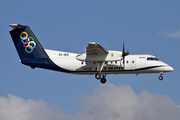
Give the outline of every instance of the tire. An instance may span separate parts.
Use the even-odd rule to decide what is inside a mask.
[[[97,79],[101,79],[101,75],[100,74],[96,74],[95,77]]]
[[[163,76],[159,76],[159,80],[163,80]]]
[[[104,78],[103,78],[99,81],[103,84],[107,83],[106,82],[106,79]]]

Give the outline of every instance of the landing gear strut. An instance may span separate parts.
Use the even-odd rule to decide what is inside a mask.
[[[161,73],[159,77],[159,80],[163,80],[163,75],[162,74],[164,73]]]

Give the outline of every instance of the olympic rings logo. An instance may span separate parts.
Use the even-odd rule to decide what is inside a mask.
[[[21,39],[26,52],[29,53],[31,53],[36,46],[36,42],[35,44],[34,39],[33,37],[28,37],[28,36],[27,32],[21,32],[20,37]]]

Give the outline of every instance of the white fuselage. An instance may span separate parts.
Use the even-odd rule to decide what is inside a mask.
[[[85,50],[86,52],[82,54],[78,54],[60,51],[50,50],[44,49],[29,27],[24,25],[16,24],[10,24],[9,26],[13,28],[10,32],[13,41],[17,51],[20,58],[20,62],[25,65],[29,66],[34,69],[35,67],[51,70],[68,73],[77,74],[91,75],[95,74],[95,78],[100,80],[101,83],[106,83],[106,74],[130,74],[151,73],[160,73],[159,80],[163,80],[162,74],[165,72],[169,72],[174,71],[172,67],[161,61],[154,56],[150,55],[129,55],[129,51],[125,52],[124,43],[123,44],[123,48],[122,52],[118,51],[107,50],[100,45],[99,43],[93,42],[88,43],[88,45]]]
[[[125,56],[124,65],[121,55],[122,57],[122,52],[120,51],[109,51],[110,54],[107,57],[105,63],[101,72],[101,74],[130,74],[149,73],[160,73],[173,71],[173,68],[165,63],[159,60],[154,56],[150,55],[129,55]],[[46,52],[52,61],[54,63],[58,66],[68,71],[70,72],[68,73],[79,74],[96,74],[97,72],[97,61],[95,62],[88,60],[90,61],[86,62],[78,60],[77,61],[77,57],[79,54],[72,53],[60,51],[49,50],[45,49]]]

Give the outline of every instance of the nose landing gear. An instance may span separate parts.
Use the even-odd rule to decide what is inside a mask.
[[[162,74],[164,73],[160,73],[159,80],[163,80],[163,75]]]

